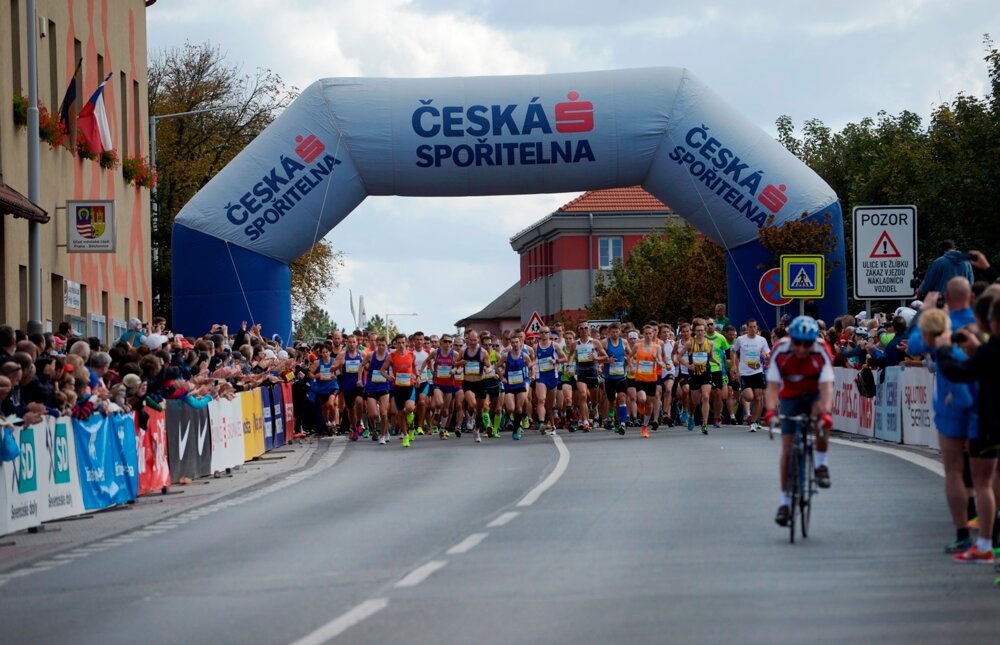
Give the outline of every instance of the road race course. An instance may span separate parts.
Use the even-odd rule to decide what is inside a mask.
[[[532,434],[521,441],[420,438],[405,452],[397,440],[383,448],[371,442],[337,443],[312,471],[295,474],[284,485],[238,495],[192,515],[91,547],[75,547],[3,579],[4,643],[337,643],[495,643],[950,642],[960,635],[992,642],[1000,625],[1000,590],[992,589],[993,567],[953,564],[941,549],[952,537],[939,474],[889,454],[838,444],[831,451],[832,488],[817,497],[810,538],[789,545],[786,531],[775,526],[778,441],[737,428],[724,428],[706,436],[672,428],[643,441],[633,429],[625,439],[606,431],[560,435],[565,451],[553,439]]]

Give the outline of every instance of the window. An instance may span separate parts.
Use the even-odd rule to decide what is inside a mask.
[[[56,113],[58,112],[62,98],[59,93],[58,66],[57,49],[56,26],[53,21],[47,20],[48,59],[51,99],[50,108],[51,112]]]
[[[122,158],[128,156],[129,146],[128,138],[129,134],[128,103],[127,76],[123,70],[120,74],[120,95],[121,111],[119,118],[121,125],[121,139],[119,143],[119,153]]]
[[[100,314],[92,313],[89,316],[89,335],[96,337],[103,342],[106,342],[107,336],[107,320],[105,316]]]
[[[137,156],[141,154],[140,145],[141,138],[140,135],[140,86],[137,81],[133,81],[133,108],[134,106],[133,117],[134,134],[133,141],[133,156]]]
[[[27,89],[22,87],[21,58],[21,45],[20,41],[21,29],[23,25],[20,15],[19,0],[12,0],[10,4],[11,50],[12,71],[13,91],[20,94],[26,95]]]
[[[67,317],[75,334],[82,337],[87,335],[86,320],[81,316],[71,315]]]
[[[113,319],[112,323],[113,327],[111,340],[112,342],[116,341],[124,335],[127,331],[127,322]]]
[[[608,270],[612,268],[612,263],[616,260],[623,261],[623,242],[621,237],[612,237],[608,238],[598,238],[599,248],[599,269],[604,270]]]

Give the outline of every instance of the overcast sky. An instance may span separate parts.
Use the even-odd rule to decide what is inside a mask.
[[[213,42],[247,71],[266,66],[300,89],[322,77],[365,76],[411,77],[543,73],[659,66],[687,67],[763,129],[773,133],[775,118],[788,113],[798,124],[816,117],[836,128],[883,110],[894,114],[907,109],[927,118],[935,105],[962,93],[983,96],[987,87],[982,34],[989,32],[1000,41],[1000,2],[994,0],[844,0],[818,3],[795,1],[684,3],[655,0],[346,0],[162,0],[147,11],[149,52],[190,42]],[[574,198],[576,194],[470,198],[369,198],[326,237],[347,255],[339,288],[326,299],[332,316],[342,326],[353,327],[347,290],[364,295],[368,314],[418,313],[417,317],[394,318],[405,331],[450,332],[455,321],[482,308],[519,278],[517,257],[510,247],[509,236]],[[475,253],[458,239],[486,240],[485,250]],[[386,256],[385,248],[410,249]],[[413,273],[414,261],[425,271]]]

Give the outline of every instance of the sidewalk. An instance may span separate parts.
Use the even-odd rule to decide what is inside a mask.
[[[26,531],[0,536],[0,573],[8,572],[63,551],[122,534],[189,512],[241,493],[247,494],[315,466],[329,452],[340,452],[347,438],[322,438],[306,439],[271,451],[219,478],[201,478],[188,485],[171,485],[167,494],[156,493],[142,496],[135,503],[44,524],[36,533]]]

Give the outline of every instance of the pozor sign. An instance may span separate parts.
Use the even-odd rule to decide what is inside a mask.
[[[854,286],[855,298],[859,300],[900,300],[910,298],[915,291],[909,284],[916,266],[917,240],[917,211],[915,205],[899,206],[858,206],[853,209],[854,269]]]

